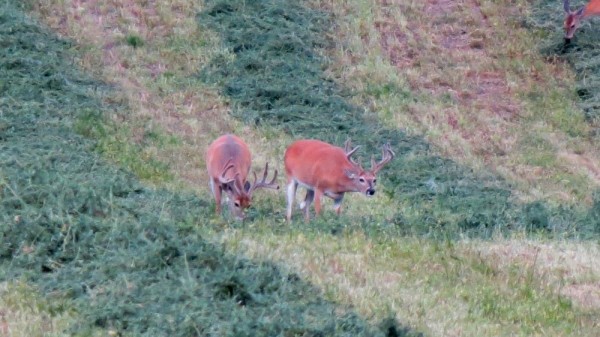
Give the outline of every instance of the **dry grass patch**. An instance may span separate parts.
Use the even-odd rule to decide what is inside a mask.
[[[593,242],[547,242],[525,241],[502,241],[490,243],[476,243],[475,250],[492,265],[496,265],[501,269],[507,269],[514,265],[523,270],[527,270],[546,283],[547,287],[555,289],[572,300],[574,304],[586,308],[600,311],[600,266],[597,262],[600,257],[600,246]]]
[[[107,0],[79,1],[74,0],[49,0],[35,4],[35,11],[40,19],[63,36],[74,40],[81,56],[79,63],[83,68],[105,81],[115,85],[120,96],[111,99],[124,101],[130,108],[131,115],[112,116],[116,123],[131,127],[130,141],[139,144],[146,144],[145,140],[157,130],[176,139],[145,147],[146,156],[158,159],[169,164],[170,170],[176,177],[174,184],[176,188],[191,188],[209,197],[203,154],[209,143],[219,135],[228,132],[233,132],[243,137],[248,143],[253,154],[254,169],[261,170],[266,162],[280,172],[280,183],[284,184],[283,154],[287,145],[292,141],[290,137],[269,129],[257,129],[243,125],[229,116],[227,104],[214,88],[207,86],[196,79],[197,71],[217,55],[235,57],[222,47],[217,36],[199,27],[196,15],[204,9],[204,3],[185,0],[139,2]],[[348,214],[363,213],[367,211],[384,213],[391,202],[382,196],[366,210],[362,196],[351,196],[344,201],[344,212]],[[271,193],[259,193],[255,198],[279,204],[283,211],[282,196]],[[329,200],[324,201],[329,212]]]
[[[356,98],[357,103],[366,106],[393,125],[423,135],[438,148],[441,154],[479,170],[490,170],[516,183],[517,194],[527,201],[546,198],[562,201],[586,201],[599,184],[594,177],[600,158],[598,146],[589,140],[590,128],[573,102],[576,98],[572,91],[574,76],[566,64],[544,59],[537,53],[535,37],[519,23],[529,14],[527,1],[430,0],[426,1],[396,0],[375,0],[367,1],[340,1],[314,1],[335,13],[338,46],[331,56],[339,61],[333,71],[359,94]],[[575,155],[593,164],[582,167],[576,160],[562,160],[564,154]],[[547,139],[544,147],[530,138],[530,133]]]
[[[196,78],[197,70],[218,54],[228,54],[219,45],[217,38],[210,32],[199,29],[196,16],[203,8],[203,2],[184,0],[176,0],[167,2],[153,1],[142,2],[105,0],[82,1],[74,0],[49,0],[35,4],[35,9],[40,19],[63,36],[74,40],[81,56],[79,65],[103,80],[116,86],[119,97],[111,98],[125,102],[132,114],[113,116],[114,121],[132,129],[129,141],[142,144],[156,132],[165,133],[175,140],[146,148],[149,156],[168,163],[176,178],[175,185],[180,188],[190,188],[207,192],[207,183],[203,155],[208,144],[220,134],[231,132],[241,135],[248,143],[255,156],[256,169],[263,167],[265,161],[276,162],[286,138],[272,133],[263,133],[243,126],[229,117],[227,105],[214,89],[203,84]]]
[[[70,335],[65,331],[74,320],[74,313],[67,311],[60,299],[56,299],[52,302],[48,300],[43,300],[39,298],[33,289],[19,282],[12,282],[0,284],[0,336],[9,337],[66,336]]]
[[[255,228],[252,232],[231,230],[221,234],[220,242],[236,253],[242,253],[253,258],[277,261],[300,274],[323,290],[326,298],[353,306],[363,315],[376,321],[393,312],[400,323],[431,336],[594,336],[600,323],[597,314],[600,308],[589,303],[581,303],[573,293],[590,294],[590,287],[596,287],[600,276],[596,267],[586,268],[600,253],[597,244],[565,243],[547,243],[517,239],[496,242],[464,241],[453,244],[414,238],[387,238],[383,240],[370,239],[359,233],[348,233],[340,235],[290,233],[282,236]]]

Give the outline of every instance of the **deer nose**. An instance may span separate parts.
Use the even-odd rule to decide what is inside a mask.
[[[373,189],[368,189],[366,192],[367,195],[369,196],[373,196],[375,194],[375,190]]]

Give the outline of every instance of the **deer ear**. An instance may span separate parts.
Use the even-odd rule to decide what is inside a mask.
[[[248,193],[251,187],[251,186],[250,182],[246,181],[244,185],[244,189],[246,193]]]
[[[353,179],[357,177],[358,175],[358,173],[354,171],[347,169],[346,170],[345,168],[344,173],[349,179]]]
[[[586,7],[587,6],[584,6],[580,8],[575,14],[578,16],[582,16],[584,11]]]

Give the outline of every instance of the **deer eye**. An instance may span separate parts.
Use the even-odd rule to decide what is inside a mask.
[[[240,204],[237,200],[235,203],[234,201],[234,206],[238,208],[240,207]]]
[[[373,179],[373,184],[376,184],[377,180],[378,179]]]
[[[361,177],[360,179],[359,177],[359,182],[364,183],[365,183],[365,179]]]

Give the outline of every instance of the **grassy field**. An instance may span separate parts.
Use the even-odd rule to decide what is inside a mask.
[[[2,44],[12,48],[2,65],[4,73],[40,79],[45,99],[37,103],[23,93],[39,82],[28,82],[11,92],[15,82],[2,82],[2,111],[17,112],[0,114],[0,129],[15,147],[3,146],[0,193],[8,222],[35,224],[35,229],[21,234],[11,226],[3,229],[3,238],[17,247],[2,248],[4,277],[21,274],[22,281],[4,283],[0,298],[0,334],[17,336],[68,335],[198,335],[250,334],[404,336],[595,336],[600,326],[600,277],[598,236],[600,224],[598,125],[589,88],[595,50],[593,25],[584,27],[571,49],[563,49],[560,30],[561,6],[544,1],[214,1],[173,0],[168,2],[42,0],[18,9],[10,0],[1,4],[11,11],[25,10],[34,20],[4,14]],[[399,156],[382,174],[382,193],[368,203],[360,196],[346,197],[343,216],[335,218],[327,201],[324,216],[309,223],[284,223],[284,194],[260,193],[249,222],[241,224],[213,214],[202,154],[209,142],[226,131],[244,135],[254,154],[253,166],[259,170],[265,161],[282,170],[282,152],[294,138],[315,137],[341,144],[350,134],[364,157],[376,152],[384,140],[391,141]],[[44,145],[73,130],[87,139],[67,158],[86,158],[78,168],[53,166],[50,175],[35,173],[48,169],[35,163],[54,161],[56,150],[44,155]],[[50,30],[70,43],[58,44],[47,59],[36,55],[46,37],[21,50],[11,43],[17,23],[25,21],[35,34]],[[34,147],[17,150],[27,136],[12,136],[12,124],[39,121],[34,130],[53,130]],[[89,194],[88,203],[67,196],[39,202],[64,187]],[[54,76],[69,62],[88,75]],[[39,64],[41,71],[15,72],[23,64]],[[49,191],[25,198],[36,183]],[[21,268],[33,265],[48,274],[23,273]],[[31,109],[36,117],[22,120],[18,112]],[[60,211],[66,202],[74,202],[75,213]],[[75,134],[58,147],[81,142]],[[86,183],[86,170],[93,170],[96,182]],[[77,291],[75,284],[93,285],[92,291]],[[79,256],[78,245],[94,252]],[[41,208],[49,222],[34,216]],[[258,305],[238,305],[251,297]],[[304,322],[289,320],[300,312]],[[18,161],[15,153],[32,153]],[[35,170],[19,176],[30,164]]]

